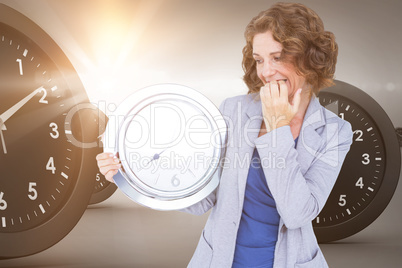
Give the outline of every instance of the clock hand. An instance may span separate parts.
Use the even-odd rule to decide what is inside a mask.
[[[145,165],[147,165],[151,162],[155,160],[159,159],[160,155],[165,151],[170,148],[174,146],[169,146],[171,147],[168,147],[163,150],[158,154],[159,153],[155,154],[154,154],[153,158]]]
[[[2,114],[0,115],[0,119],[2,122],[2,130],[6,130],[5,124],[4,123],[16,112],[24,105],[34,96],[40,91],[45,88],[43,88],[42,86],[35,90],[27,96],[14,105]]]
[[[4,139],[2,128],[4,124],[2,119],[0,117],[0,133],[2,144],[4,154],[7,154],[7,151]]]
[[[144,166],[144,167],[139,169],[138,172],[145,168],[147,166],[153,161],[159,159],[161,154],[168,149],[174,146],[169,146],[171,147],[168,147],[163,150],[158,154],[159,153],[154,154],[153,158],[147,162]]]
[[[154,154],[153,158],[149,161],[146,163],[144,167],[139,169],[138,171],[140,171],[147,166],[153,161],[157,159],[159,159],[161,153],[163,153],[167,148],[165,149],[160,153],[158,154]]]
[[[7,151],[4,139],[3,133],[1,129],[0,128],[0,132],[2,144],[4,154],[7,154]]]
[[[165,151],[170,148],[176,145],[176,144],[168,147],[167,147],[164,149],[158,154],[159,153],[155,154],[154,154],[153,158],[149,161],[148,161],[144,167],[145,168],[147,165],[148,167],[148,164],[155,160],[159,159],[160,155]],[[142,170],[143,168],[140,168],[138,171],[138,172]],[[174,135],[173,136],[174,138]]]
[[[147,165],[154,160],[159,159],[160,155],[165,151],[170,148],[175,146],[178,144],[174,144],[174,145],[169,146],[162,150],[159,154],[155,154],[153,157],[153,159],[148,162]],[[174,135],[174,133],[172,138],[173,140]]]

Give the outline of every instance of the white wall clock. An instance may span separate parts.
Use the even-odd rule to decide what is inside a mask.
[[[226,123],[216,106],[202,94],[188,87],[172,84],[160,84],[141,89],[128,97],[119,106],[114,114],[110,116],[105,132],[104,151],[117,153],[122,163],[122,167],[119,172],[114,178],[117,185],[126,195],[136,202],[154,209],[163,210],[169,210],[185,208],[201,200],[207,196],[218,186],[220,174],[220,162],[224,154],[227,131]]]

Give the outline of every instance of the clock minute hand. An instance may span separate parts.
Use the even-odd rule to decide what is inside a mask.
[[[43,88],[42,86],[35,90],[27,96],[14,105],[2,114],[0,115],[0,119],[2,122],[2,127],[1,125],[2,130],[6,130],[4,123],[15,113],[32,98],[40,91],[45,88]]]

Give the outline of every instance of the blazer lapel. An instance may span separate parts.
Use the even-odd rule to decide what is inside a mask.
[[[317,152],[319,152],[319,148],[322,146],[323,140],[321,136],[321,127],[325,125],[325,119],[323,111],[318,99],[314,95],[311,100],[305,115],[296,148],[298,155],[297,160],[300,165],[302,174],[305,174],[314,159],[318,157]]]
[[[236,126],[241,130],[237,133],[240,133],[239,137],[240,141],[238,149],[238,156],[237,154],[238,161],[234,160],[238,166],[238,180],[239,208],[241,212],[243,206],[246,183],[251,160],[255,146],[254,142],[258,135],[260,131],[262,120],[262,111],[261,102],[258,94],[250,94],[247,99],[245,103],[244,111],[246,112],[242,112],[241,120]]]

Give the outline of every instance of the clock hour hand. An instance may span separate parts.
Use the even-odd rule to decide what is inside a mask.
[[[14,105],[2,114],[0,115],[1,127],[2,130],[6,130],[5,123],[11,116],[15,113],[24,105],[31,99],[39,92],[44,89],[42,86],[35,90],[27,96]]]
[[[2,145],[4,154],[7,154],[7,151],[4,139],[3,132],[3,126],[4,124],[1,118],[0,119],[0,133]],[[5,125],[4,128],[5,130]]]

